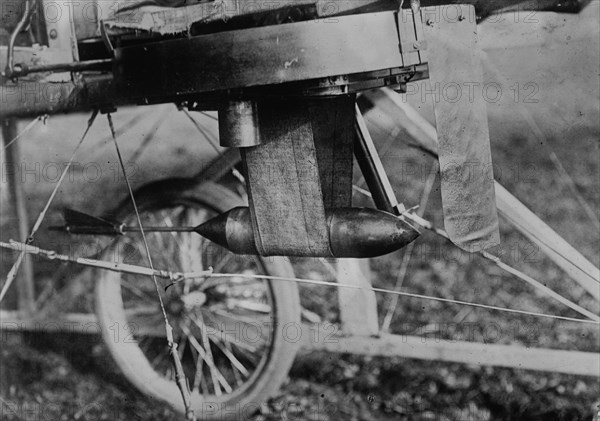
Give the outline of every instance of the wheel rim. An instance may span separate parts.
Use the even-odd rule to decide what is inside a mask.
[[[267,280],[238,278],[217,281],[209,280],[189,280],[170,287],[163,295],[167,314],[174,331],[174,337],[194,401],[216,403],[234,400],[248,390],[260,376],[269,358],[275,335],[273,330],[276,325],[275,304],[270,284]],[[162,313],[157,299],[155,285],[147,278],[123,274],[114,274],[113,283],[122,302],[122,313],[113,319],[125,321],[130,343],[129,358],[137,359],[137,364],[153,371],[155,375],[150,381],[158,383],[157,389],[175,390],[174,375],[166,342]],[[235,255],[193,233],[148,233],[149,244],[156,244],[156,252],[151,252],[155,267],[176,272],[191,272],[202,271],[212,267],[218,272],[225,268],[232,273],[266,274],[259,259]],[[184,206],[176,206],[142,213],[142,223],[147,226],[196,226],[216,215],[216,212]],[[124,263],[135,264],[148,264],[145,254],[135,234],[120,239],[114,246],[115,258]]]

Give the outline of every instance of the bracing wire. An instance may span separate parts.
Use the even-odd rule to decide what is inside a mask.
[[[498,311],[580,323],[600,325],[600,321],[574,318],[507,308],[483,304],[411,293],[380,288],[372,288],[335,282],[331,282],[291,277],[284,277],[263,275],[214,273],[207,271],[206,272],[176,273],[168,277],[174,281],[165,289],[187,280],[212,280],[218,283],[220,279],[236,277],[251,279],[280,281],[285,282],[293,282],[303,284],[370,291],[378,293],[456,304]],[[12,241],[10,244],[0,242],[0,248],[21,251],[25,253],[34,254],[53,260],[58,257],[55,253]],[[86,265],[106,269],[107,262],[95,261],[91,259],[85,259]],[[135,267],[131,265],[121,271],[118,266],[111,262],[114,271],[131,272]],[[171,273],[164,270],[152,269],[152,273],[164,275]],[[77,264],[81,264],[77,259],[66,257],[62,261],[67,261]],[[146,273],[149,268],[139,267],[137,271]]]
[[[173,334],[173,329],[169,321],[168,317],[156,275],[153,273],[151,276],[155,287],[164,321],[167,340],[176,373],[176,382],[181,393],[186,412],[186,419],[190,421],[195,421],[196,419],[192,408],[191,395],[187,381],[184,374],[176,344]],[[146,235],[130,181],[127,174],[121,151],[119,147],[111,114],[107,114],[108,122],[118,158],[128,191],[134,210],[150,268],[154,272],[154,267],[150,250]]]
[[[5,144],[2,149],[2,152],[4,152],[11,146],[19,140],[26,134],[36,126],[39,122],[43,122],[47,119],[47,115],[43,115],[37,117],[33,120],[16,136],[11,140],[6,143]]]
[[[44,207],[40,213],[33,227],[27,240],[27,244],[33,243],[36,234],[44,220],[50,207],[54,200],[66,176],[69,172],[77,153],[82,145],[88,134],[98,114],[98,110],[95,110],[89,119],[84,133],[73,151],[67,164],[64,168],[58,181]],[[21,252],[8,274],[5,282],[0,293],[0,303],[2,302],[11,286],[15,280],[25,257],[25,253]]]
[[[505,271],[528,283],[558,301],[594,321],[600,322],[600,317],[597,315],[573,302],[555,292],[538,281],[518,270],[513,268],[500,260],[501,259],[485,251],[477,253],[500,268]],[[426,229],[447,240],[451,239],[445,231],[434,227],[430,222],[417,215],[407,212],[400,216],[406,218]],[[362,189],[354,189],[370,197],[371,195],[369,192]]]

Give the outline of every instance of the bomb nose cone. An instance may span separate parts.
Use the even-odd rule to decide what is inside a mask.
[[[359,209],[355,208],[341,208],[333,210],[328,214],[329,218],[330,240],[332,250],[335,257],[360,258],[368,258],[380,256],[394,252],[406,246],[417,239],[421,234],[409,224],[393,215],[382,211],[366,208]]]
[[[218,245],[228,249],[229,248],[227,238],[227,224],[229,217],[229,213],[219,215],[212,219],[197,227],[196,227],[194,231],[203,237],[217,244]]]
[[[240,254],[257,255],[258,253],[255,244],[254,235],[251,222],[249,208],[243,207],[237,207],[206,222],[195,229],[195,232],[215,243],[235,253]]]

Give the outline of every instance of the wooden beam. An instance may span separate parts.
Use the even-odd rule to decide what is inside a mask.
[[[21,161],[19,143],[16,142],[7,148],[5,156],[8,180],[7,181],[11,202],[9,208],[16,220],[17,233],[18,237],[21,241],[26,242],[30,233],[26,201],[20,169]],[[32,313],[35,309],[34,274],[32,262],[30,256],[25,256],[16,283],[18,305],[18,309],[25,313]],[[16,118],[7,118],[2,121],[2,133],[3,143],[6,147],[18,134]]]
[[[357,335],[362,336],[377,335],[379,331],[378,323],[377,304],[374,292],[363,289],[338,288],[338,293],[342,330],[345,335]],[[371,273],[368,260],[348,259],[339,259],[337,262],[337,280],[341,283],[357,286],[363,288],[372,288],[371,279]]]
[[[220,2],[207,2],[192,4],[182,7],[161,7],[144,0],[119,0],[107,6],[98,1],[96,16],[105,16],[105,23],[111,28],[143,30],[161,34],[169,34],[185,32],[195,23],[209,23],[217,21],[226,21],[233,18],[270,13],[281,13],[284,9],[304,8],[308,11],[307,15],[322,19],[335,16],[397,10],[399,4],[397,0],[284,0],[276,2],[257,2],[249,3],[245,0],[220,0]],[[470,4],[476,7],[478,16],[485,16],[501,10],[549,10],[562,11],[556,0],[485,0],[421,0],[422,7],[441,6],[451,6],[462,4]],[[86,16],[76,6],[75,23],[79,35],[88,37],[95,33],[97,22],[93,19],[83,19],[79,16]],[[591,0],[569,1],[568,7],[561,8],[568,12],[577,12]],[[406,1],[404,7],[410,7]]]
[[[100,335],[99,325],[94,314],[81,314],[75,313],[61,314],[54,317],[49,317],[41,318],[34,316],[25,316],[21,313],[14,311],[8,311],[0,310],[0,333],[4,334],[7,332],[33,332],[37,331],[50,332],[66,332],[84,334],[91,334]]]
[[[477,365],[503,367],[587,376],[600,377],[600,354],[598,353],[525,347],[521,345],[510,345],[488,344],[460,341],[446,341],[431,337],[426,337],[384,334],[378,337],[366,336],[348,336],[334,335],[328,330],[303,336],[304,340],[303,345],[306,349],[343,353],[349,353],[375,356],[399,357],[431,361],[439,361]]]
[[[121,96],[152,101],[158,98],[172,95],[179,96],[233,89],[272,85],[404,67],[403,56],[398,47],[398,33],[396,15],[390,12],[339,17],[336,24],[320,23],[308,21],[216,33],[188,38],[174,39],[137,46],[131,46],[115,49],[115,87]],[[162,66],[155,66],[158,60]]]

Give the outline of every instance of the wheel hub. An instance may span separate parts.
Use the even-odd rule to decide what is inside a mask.
[[[203,306],[207,301],[207,297],[205,293],[200,291],[195,291],[185,295],[182,295],[180,298],[182,303],[185,310],[190,311],[198,308]]]

